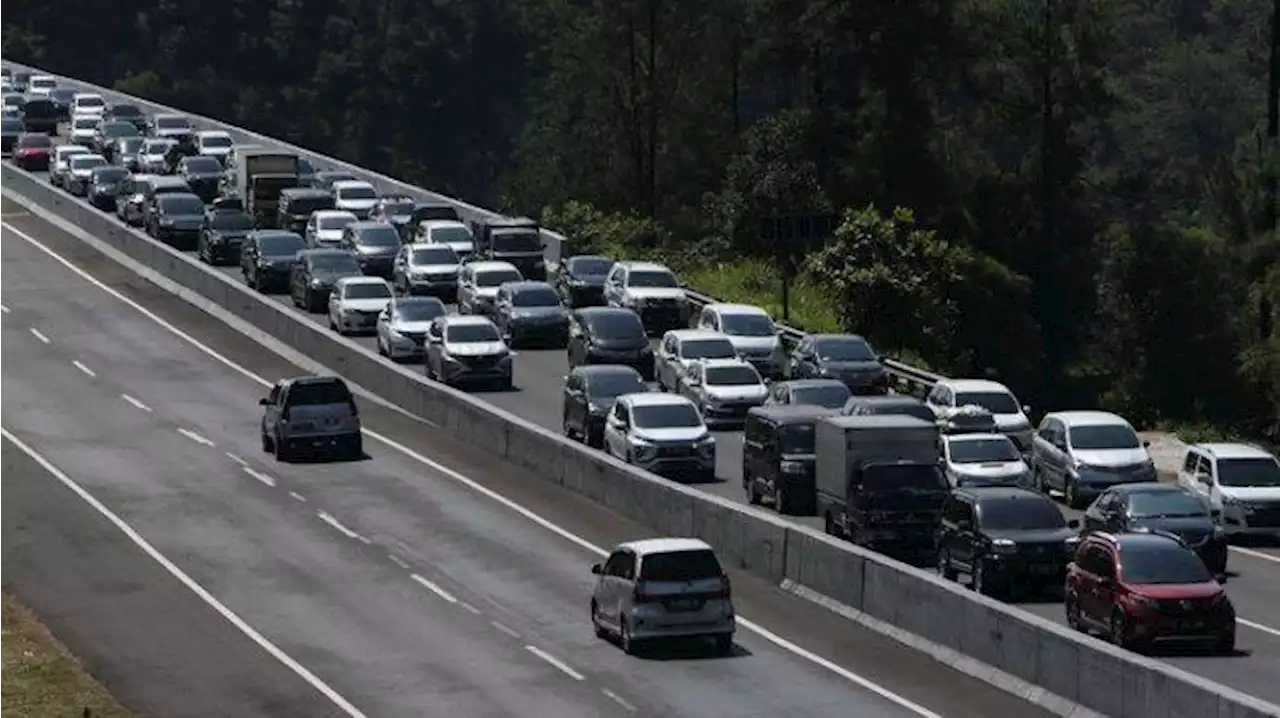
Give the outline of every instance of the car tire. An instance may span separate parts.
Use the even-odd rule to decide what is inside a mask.
[[[1123,613],[1117,609],[1112,612],[1109,622],[1108,638],[1115,646],[1129,650],[1133,650],[1134,642],[1130,634],[1127,620]]]
[[[358,432],[348,438],[346,450],[345,454],[347,459],[353,461],[358,461],[364,458],[362,434]]]
[[[1068,478],[1064,480],[1064,502],[1070,509],[1081,510],[1087,507],[1088,503],[1082,500],[1078,494],[1074,480]]]
[[[945,549],[939,549],[937,553],[937,573],[944,579],[948,581],[956,581],[958,574],[952,564],[949,550]]]
[[[591,617],[591,622],[594,634],[597,639],[608,639],[609,635],[607,631],[598,619],[598,607],[593,598],[590,605]]]
[[[514,381],[513,376],[509,375],[503,379],[500,385],[501,390],[506,391],[512,391],[514,387]]]
[[[281,441],[277,439],[273,441],[273,446],[276,459],[278,462],[289,463],[294,461],[295,455],[291,448],[286,441]]]
[[[625,654],[631,656],[635,656],[640,653],[642,647],[640,642],[632,637],[631,630],[625,617],[619,620],[619,640],[620,646]]]
[[[261,432],[261,441],[262,451],[265,453],[270,453],[274,450],[270,436],[265,431]]]
[[[1236,654],[1236,632],[1232,630],[1219,636],[1216,644],[1216,648],[1219,653],[1225,656],[1230,656]]]
[[[1079,632],[1087,632],[1080,614],[1078,602],[1069,595],[1064,597],[1064,610],[1066,622],[1069,628]]]
[[[733,634],[715,634],[713,638],[715,653],[721,656],[727,656],[732,654],[734,645],[733,640]]]

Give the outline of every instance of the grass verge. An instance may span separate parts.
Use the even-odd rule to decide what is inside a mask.
[[[2,653],[3,671],[0,677],[0,701],[13,718],[128,718],[132,715],[120,705],[49,632],[32,612],[6,592],[2,598]]]

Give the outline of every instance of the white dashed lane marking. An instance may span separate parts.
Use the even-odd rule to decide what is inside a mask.
[[[601,688],[601,691],[604,695],[617,703],[625,709],[631,712],[636,712],[638,708],[624,699],[618,694],[607,688]]]
[[[521,635],[513,629],[497,621],[491,621],[492,626],[499,631],[515,639],[520,639]]]
[[[415,573],[411,575],[411,579],[424,587],[442,599],[449,603],[457,603],[457,599],[453,595],[434,583],[420,575]]]
[[[83,373],[90,377],[96,377],[96,373],[92,370],[85,364],[78,360],[73,360],[72,364]]]
[[[460,601],[459,604],[463,609],[471,613],[476,615],[480,615],[481,613],[480,609],[464,601]]]
[[[247,466],[247,461],[238,455],[231,452],[224,452],[227,457],[234,462],[242,466]]]
[[[410,568],[409,564],[405,560],[394,554],[389,554],[388,557],[390,561],[391,561],[401,568],[406,569]]]
[[[214,442],[191,430],[184,428],[177,428],[176,431],[187,438],[199,444],[207,446],[214,446]]]
[[[45,344],[51,344],[51,339],[47,336],[35,328],[30,328],[29,331],[36,339]]]
[[[308,500],[304,496],[294,491],[289,492],[290,497],[297,501],[301,502],[305,502]]]
[[[324,511],[318,511],[315,516],[349,538],[361,540],[367,543],[369,541],[355,531],[347,527],[330,514]]]
[[[258,481],[269,487],[275,487],[277,484],[276,480],[271,476],[246,466],[242,468],[244,472]]]
[[[141,401],[127,394],[121,394],[122,399],[133,406],[145,412],[152,412],[153,410],[147,405]]]
[[[525,648],[531,653],[577,681],[585,681],[585,676],[574,669],[570,666],[554,656],[532,645],[526,645]]]

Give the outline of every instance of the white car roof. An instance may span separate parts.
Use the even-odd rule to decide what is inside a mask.
[[[39,80],[40,81],[52,81],[56,82],[56,78],[54,76],[45,74],[40,74],[38,75],[34,75],[29,79],[29,83]]]
[[[998,433],[967,433],[965,434],[944,434],[943,439],[948,443],[956,443],[980,441],[1000,441],[1006,443],[1012,443],[1007,435]]]
[[[737,366],[745,366],[753,368],[751,364],[740,358],[725,358],[723,359],[701,359],[697,362],[706,369],[710,369],[722,367]]]
[[[728,303],[715,303],[709,304],[704,307],[722,315],[734,314],[745,315],[758,315],[767,317],[772,319],[768,312],[759,306],[742,304]]]
[[[62,145],[55,147],[55,155],[59,157],[64,157],[70,155],[89,154],[90,152],[88,148],[78,145]]]
[[[337,210],[328,209],[324,210],[319,210],[312,213],[317,219],[341,218],[348,219],[353,222],[358,221],[358,218],[351,212],[343,210]]]
[[[631,271],[659,271],[672,272],[669,268],[662,264],[653,262],[637,261],[623,261],[616,264],[626,267]]]
[[[956,392],[1000,392],[1012,394],[1012,392],[1004,385],[998,382],[984,379],[944,379],[938,383],[950,388]]]
[[[100,154],[92,153],[86,154],[79,154],[75,155],[72,159],[97,159],[102,161],[107,162],[106,158]]]
[[[694,407],[693,402],[684,396],[658,392],[648,392],[624,395],[616,399],[634,406],[685,406]]]
[[[1054,412],[1048,415],[1062,421],[1069,426],[1086,426],[1119,425],[1131,426],[1127,420],[1120,416],[1109,412],[1089,410]]]
[[[648,555],[688,551],[714,551],[710,545],[700,539],[686,538],[651,538],[622,543],[615,548],[629,550],[641,557]]]
[[[470,234],[470,229],[465,223],[456,220],[440,219],[429,219],[420,221],[419,226],[429,229],[448,228],[461,228],[466,229]]]
[[[363,284],[376,285],[385,285],[389,286],[385,280],[379,277],[369,276],[349,276],[340,278],[336,283],[342,285],[358,285]]]
[[[340,180],[332,183],[332,188],[336,191],[344,189],[365,188],[374,189],[371,183],[361,180]]]
[[[473,262],[467,265],[475,273],[510,270],[520,271],[513,264],[503,261],[480,261],[478,262]]]
[[[1194,445],[1190,448],[1196,449],[1208,454],[1217,459],[1244,459],[1267,458],[1275,459],[1276,457],[1260,447],[1248,444],[1238,443],[1205,443]]]
[[[483,325],[496,326],[491,320],[486,317],[478,315],[447,315],[442,317],[446,325],[452,326]]]
[[[712,330],[702,329],[680,329],[676,330],[669,330],[667,334],[675,337],[681,341],[701,339],[723,339],[729,342],[729,336],[721,332]]]
[[[197,138],[212,138],[214,137],[231,139],[231,135],[228,132],[220,130],[204,130],[197,133]]]
[[[100,100],[104,99],[101,94],[90,92],[78,92],[73,94],[73,103],[85,99],[89,99],[96,98]]]

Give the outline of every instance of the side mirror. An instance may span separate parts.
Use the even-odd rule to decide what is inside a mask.
[[[1032,407],[1029,405],[1023,405],[1021,408],[1023,413],[1029,415],[1032,413]]]
[[[620,429],[624,428],[624,424],[620,419],[615,416],[611,415],[608,419],[609,426],[615,429]]]
[[[1079,529],[1081,525],[1079,519],[1072,519],[1067,522],[1068,528],[1075,530]]]
[[[1152,443],[1148,440],[1143,440],[1142,444],[1144,448],[1149,448],[1151,444]]]
[[[267,406],[271,404],[269,398],[263,397],[258,400],[258,404],[261,406]]]
[[[596,563],[591,566],[591,573],[597,575],[601,575],[603,570],[601,564]]]

